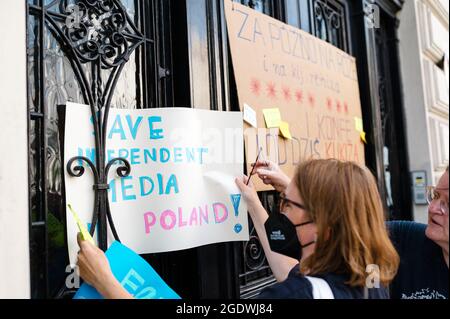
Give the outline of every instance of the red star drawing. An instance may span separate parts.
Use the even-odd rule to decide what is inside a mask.
[[[291,92],[289,88],[285,87],[283,89],[283,94],[284,98],[286,101],[290,101],[291,99]]]
[[[270,98],[275,99],[276,97],[277,92],[276,91],[275,84],[272,82],[271,82],[267,84],[267,96]]]
[[[309,103],[311,107],[314,107],[315,102],[315,98],[313,94],[311,93],[309,93],[308,98]]]
[[[261,88],[261,84],[259,80],[254,78],[251,81],[251,85],[250,83],[252,93],[257,96],[259,96]]]
[[[345,102],[344,105],[344,110],[347,115],[349,111],[347,102]]]
[[[340,101],[337,100],[336,102],[336,106],[337,112],[339,112],[340,114],[341,110],[341,105]]]
[[[327,100],[327,107],[329,111],[332,111],[333,103],[332,104],[332,99],[328,97]]]
[[[297,102],[300,103],[302,103],[303,98],[303,94],[302,90],[297,90],[295,93],[295,97]]]

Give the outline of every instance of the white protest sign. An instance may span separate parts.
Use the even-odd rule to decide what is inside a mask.
[[[126,158],[131,165],[131,174],[123,178],[117,175],[116,170],[120,163],[112,165],[108,177],[108,193],[112,217],[121,241],[138,254],[164,252],[185,249],[213,243],[232,241],[245,241],[249,239],[246,206],[235,183],[235,178],[243,174],[243,122],[242,113],[209,111],[184,108],[161,108],[140,110],[110,109],[106,139],[106,162],[117,157]],[[88,106],[68,103],[66,107],[66,118],[64,152],[64,169],[69,160],[76,156],[85,156],[95,163],[95,146],[91,112]],[[85,172],[82,177],[71,177],[65,168],[66,202],[74,207],[82,221],[90,226],[94,204],[93,175],[85,163]],[[76,254],[79,249],[76,241],[77,225],[71,214],[67,213],[67,232],[69,255],[72,265],[76,260]],[[109,244],[114,240],[108,228]]]

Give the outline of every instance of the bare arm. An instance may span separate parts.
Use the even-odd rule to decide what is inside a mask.
[[[134,299],[132,295],[127,292],[114,277],[108,281],[97,285],[96,288],[104,298],[109,299]]]
[[[77,239],[80,247],[80,251],[78,255],[78,264],[80,275],[84,281],[94,287],[105,299],[131,299],[133,298],[120,284],[113,275],[108,261],[103,251],[91,243],[87,241],[82,240],[79,233]]]
[[[248,209],[262,246],[270,267],[276,279],[280,282],[285,280],[292,269],[300,261],[274,252],[270,248],[270,247],[265,229],[264,224],[268,217],[268,214],[260,202],[252,183],[246,186],[247,176],[242,179],[236,179],[236,182],[248,204]]]

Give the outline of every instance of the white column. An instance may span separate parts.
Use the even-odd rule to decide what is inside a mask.
[[[449,138],[448,123],[449,108],[448,89],[444,71],[438,67],[439,62],[448,50],[448,10],[441,0],[409,0],[404,3],[403,8],[399,15],[400,24],[399,28],[400,50],[400,58],[403,86],[406,129],[410,171],[422,170],[426,171],[428,184],[433,185],[442,174],[448,164],[448,142]],[[423,205],[413,205],[413,215],[415,221],[427,223],[427,204]]]
[[[28,183],[27,117],[26,83],[26,1],[5,1],[1,1],[3,8],[0,12],[0,28],[2,36],[0,51],[0,128],[0,196],[1,200],[0,209],[0,272],[1,276],[0,289],[0,298],[30,298],[29,224]]]

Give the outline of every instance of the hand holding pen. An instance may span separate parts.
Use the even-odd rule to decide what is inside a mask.
[[[268,185],[272,185],[276,190],[280,192],[284,192],[290,182],[290,178],[282,171],[278,164],[271,161],[259,158],[253,165],[252,174],[257,174],[259,178],[263,181],[264,184]]]
[[[248,187],[251,178],[254,173],[254,172],[256,168],[256,164],[257,164],[261,154],[262,150],[262,149],[260,146],[257,157],[256,158],[255,163],[252,164],[252,169],[250,173],[247,181],[246,184]]]

